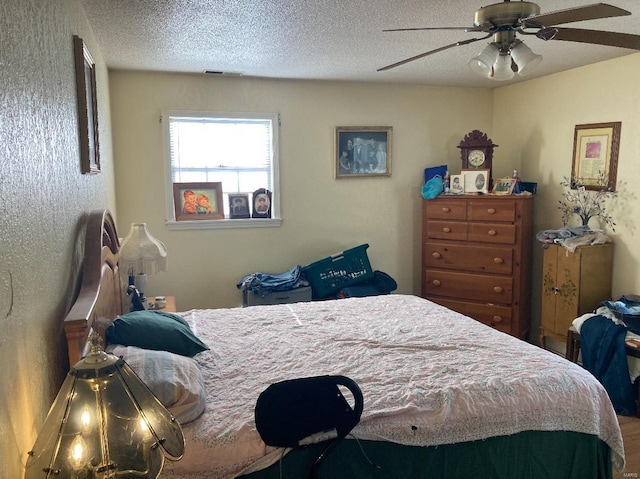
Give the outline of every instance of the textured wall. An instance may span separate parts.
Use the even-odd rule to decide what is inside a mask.
[[[82,245],[75,240],[87,211],[97,208],[115,208],[107,73],[79,3],[75,0],[0,0],[0,357],[0,479],[16,479],[22,477],[27,452],[31,447],[67,369],[66,348],[61,323],[71,301],[82,256]],[[98,93],[102,174],[82,175],[80,171],[73,50],[72,37],[75,33],[84,39],[98,64]]]

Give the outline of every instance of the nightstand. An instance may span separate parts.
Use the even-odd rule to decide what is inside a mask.
[[[165,296],[166,300],[166,306],[163,308],[157,309],[153,308],[155,310],[175,313],[176,311],[177,313],[175,296]],[[156,299],[156,297],[148,297],[146,301],[155,303]]]

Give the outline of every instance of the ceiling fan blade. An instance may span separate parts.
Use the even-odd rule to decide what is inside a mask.
[[[589,20],[630,15],[631,13],[620,8],[607,4],[600,3],[589,5],[566,9],[533,16],[519,20],[520,24],[526,28],[542,28],[560,24]]]
[[[406,31],[441,30],[459,30],[468,32],[479,31],[484,31],[485,28],[473,26],[474,27],[420,27],[408,28],[388,29],[384,29],[383,32],[393,32]]]
[[[485,39],[491,36],[490,35],[483,37],[464,40],[423,53],[406,59],[386,66],[381,68],[377,70],[379,72],[388,70],[407,63],[417,60],[432,54],[438,53],[453,47],[465,45],[471,43]]]
[[[595,44],[639,50],[640,50],[640,35],[594,30],[552,27],[541,30],[535,35],[542,40],[556,40]]]

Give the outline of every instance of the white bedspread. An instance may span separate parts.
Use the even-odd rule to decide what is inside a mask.
[[[212,349],[195,357],[203,370],[208,393],[207,409],[201,418],[184,427],[187,446],[183,460],[166,465],[163,477],[196,479],[232,477],[258,461],[262,465],[274,462],[282,453],[263,444],[255,429],[253,413],[257,397],[269,384],[286,379],[328,374],[342,374],[358,382],[364,396],[364,410],[360,424],[352,432],[360,439],[385,440],[407,445],[438,445],[512,434],[527,430],[566,430],[597,435],[611,447],[614,467],[621,469],[624,462],[622,439],[616,416],[604,388],[584,369],[556,355],[480,324],[474,320],[418,297],[399,295],[375,297],[245,308],[189,311],[183,314],[198,336]]]

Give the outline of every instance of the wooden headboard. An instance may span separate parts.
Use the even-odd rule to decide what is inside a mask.
[[[78,297],[64,320],[64,328],[67,341],[70,366],[75,365],[87,352],[87,338],[93,329],[104,337],[105,326],[98,327],[98,319],[111,320],[122,314],[122,289],[118,263],[120,252],[120,243],[113,218],[109,210],[95,210],[90,213],[86,228],[84,257],[83,261],[81,285]]]

